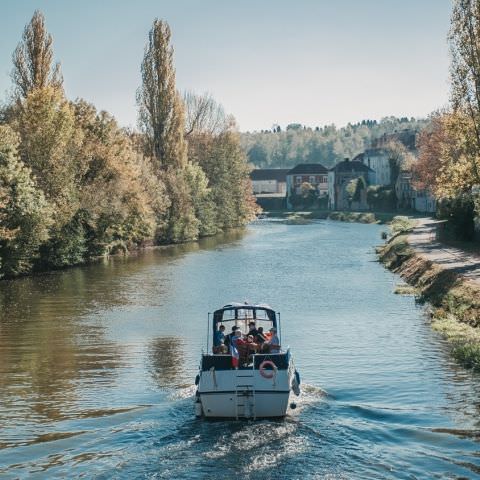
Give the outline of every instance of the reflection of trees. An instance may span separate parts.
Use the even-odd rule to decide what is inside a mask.
[[[147,250],[136,256],[116,257],[87,266],[9,281],[0,281],[0,423],[5,424],[14,417],[23,421],[27,418],[52,419],[65,417],[71,413],[73,404],[83,395],[88,395],[91,389],[102,388],[102,383],[111,381],[122,358],[121,347],[107,338],[109,324],[101,325],[93,315],[97,312],[110,312],[127,305],[149,306],[152,301],[160,302],[169,296],[174,287],[173,269],[165,269],[161,267],[190,252],[213,249],[237,241],[244,235],[244,231],[238,230],[190,244]],[[154,340],[151,347],[151,369],[159,384],[163,386],[180,384],[183,370],[182,353],[183,339],[171,337]]]
[[[1,283],[0,294],[0,402],[4,407],[0,414],[2,423],[9,417],[25,418],[34,417],[56,419],[68,416],[70,412],[70,405],[79,397],[78,385],[81,380],[95,376],[104,379],[110,378],[119,362],[120,354],[118,346],[105,340],[103,328],[92,326],[78,319],[92,308],[91,287],[87,272],[77,269],[56,274],[22,279]]]
[[[184,369],[184,365],[185,357],[183,351],[183,341],[182,337],[169,336],[165,337],[159,337],[153,340],[150,345],[149,352],[151,371],[153,377],[160,387],[177,387],[183,385]]]

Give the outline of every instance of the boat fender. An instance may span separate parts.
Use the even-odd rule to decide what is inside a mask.
[[[298,371],[296,369],[294,374],[298,385],[302,384],[301,383],[300,375]]]
[[[202,415],[202,405],[200,401],[196,401],[198,402],[195,402],[195,416],[197,417],[201,417]]]
[[[197,376],[195,378],[195,385],[198,385],[200,380],[200,376],[198,373]]]
[[[264,360],[260,365],[259,367],[259,371],[262,377],[269,379],[273,378],[275,375],[277,370],[277,366],[272,361],[268,360]],[[272,370],[266,370],[267,365],[268,366],[272,367]]]
[[[210,373],[212,374],[213,383],[216,390],[218,386],[216,377],[215,368],[213,365],[210,369]]]
[[[300,387],[297,378],[296,374],[292,379],[291,384],[291,388],[295,395],[298,396],[300,395]]]

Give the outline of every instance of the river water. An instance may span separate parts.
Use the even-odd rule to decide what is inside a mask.
[[[392,294],[398,279],[376,262],[373,247],[380,242],[380,226],[321,221],[307,225],[288,225],[273,221],[260,221],[245,230],[194,244],[149,251],[136,257],[112,259],[103,263],[0,284],[0,478],[96,478],[215,479],[240,477],[245,479],[450,478],[480,478],[479,376],[454,364],[443,341],[433,332],[413,298]],[[202,346],[206,344],[207,312],[232,301],[267,302],[282,312],[282,345],[290,345],[303,381],[303,392],[297,407],[283,421],[198,421],[192,413],[193,383]]]

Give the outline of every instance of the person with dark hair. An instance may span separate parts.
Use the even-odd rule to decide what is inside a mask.
[[[225,344],[225,337],[224,330],[225,332],[225,327],[224,325],[220,325],[219,329],[215,332],[214,336],[213,349],[213,353],[217,354],[220,353],[226,353],[228,349],[227,348]]]
[[[225,335],[224,343],[227,347],[229,349],[232,342],[232,338],[234,337],[235,332],[238,328],[235,324],[233,327],[232,325],[231,333],[226,336]]]
[[[257,328],[256,330],[256,325],[254,321],[250,321],[249,324],[249,330],[247,334],[247,335],[251,335],[255,338],[258,332]]]
[[[263,327],[258,327],[257,332],[257,336],[256,334],[255,340],[257,344],[261,345],[267,340],[265,336],[263,331]]]

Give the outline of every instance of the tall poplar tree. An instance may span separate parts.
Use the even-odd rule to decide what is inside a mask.
[[[33,89],[44,88],[48,86],[62,88],[63,79],[60,70],[60,63],[53,64],[53,58],[52,37],[47,31],[45,25],[45,20],[43,14],[37,10],[34,14],[29,24],[26,25],[23,33],[22,40],[17,47],[12,56],[13,64],[12,79],[14,83],[17,96],[25,98]]]
[[[164,181],[170,202],[166,215],[160,219],[157,242],[180,242],[197,238],[199,222],[195,215],[191,199],[191,191],[186,175],[187,151],[184,136],[184,108],[175,86],[175,70],[173,64],[173,49],[171,45],[171,30],[166,22],[156,19],[150,31],[141,67],[142,84],[137,93],[137,100],[139,107],[139,120],[147,140],[147,149],[152,157],[155,173]]]

